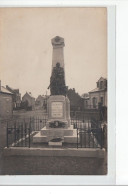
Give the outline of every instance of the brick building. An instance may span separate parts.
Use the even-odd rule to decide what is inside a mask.
[[[99,105],[101,105],[103,107],[107,107],[107,79],[106,79],[102,77],[96,82],[96,88],[90,91],[88,95],[87,97],[87,95],[85,96],[82,95],[83,99],[84,99],[84,109],[98,109]]]
[[[43,109],[41,108],[46,109],[47,109],[47,101],[49,97],[49,95],[39,95],[37,98],[35,104],[37,109],[38,108],[41,109],[39,108]]]
[[[22,98],[22,106],[24,104],[25,107],[23,107],[29,110],[34,110],[35,108],[35,99],[32,95],[30,91],[29,94],[27,91]]]
[[[43,107],[45,99],[45,96],[44,95],[40,95],[36,98],[36,102],[35,102],[37,106],[39,106],[41,109]]]
[[[12,97],[13,99],[13,94],[3,86],[1,86],[1,80],[0,82],[0,118],[8,118],[12,117],[13,111],[13,102]]]
[[[89,92],[89,96],[90,106],[92,108],[98,108],[99,103],[101,103],[102,106],[107,107],[107,79],[106,79],[102,77],[96,82],[97,87]]]
[[[81,96],[83,100],[83,103],[84,109],[88,109],[89,107],[89,94],[87,93],[85,93]]]
[[[12,93],[14,95],[12,96],[13,102],[13,108],[15,109],[20,108],[21,104],[21,94],[19,93],[19,89],[12,89],[14,88],[7,86],[9,85],[6,85],[6,89]]]

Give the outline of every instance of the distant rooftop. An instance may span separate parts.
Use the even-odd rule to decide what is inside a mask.
[[[96,88],[92,90],[88,93],[91,93],[100,91],[104,91],[105,89]]]
[[[14,94],[12,93],[3,86],[1,86],[1,88],[0,92],[10,94]]]
[[[102,77],[100,77],[100,80],[99,78],[97,82],[99,82],[101,80],[108,80],[106,78]]]
[[[34,98],[31,92],[26,92],[27,94],[33,98]]]
[[[89,94],[87,93],[85,93],[81,95],[81,98],[85,99],[89,99]]]
[[[5,86],[9,88],[12,90],[20,90],[17,88],[15,89],[7,85]]]

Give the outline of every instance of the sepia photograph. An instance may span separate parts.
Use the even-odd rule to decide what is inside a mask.
[[[107,90],[108,74],[107,43],[107,7],[1,7],[0,10],[0,175],[103,175],[107,176],[108,172],[108,88]]]

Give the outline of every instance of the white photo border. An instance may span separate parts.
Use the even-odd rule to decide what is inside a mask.
[[[94,175],[96,176],[88,175],[90,176],[86,175],[79,176],[75,175],[69,176],[71,175],[37,175],[39,176],[33,175],[24,175],[20,176],[12,175],[14,176],[8,175],[9,176],[1,175],[0,178],[0,185],[115,185],[116,183],[116,135],[115,137],[116,131],[115,132],[116,124],[116,107],[116,86],[115,88],[116,82],[116,46],[116,6],[114,5],[103,5],[102,2],[97,4],[97,1],[89,1],[87,4],[87,1],[73,1],[72,4],[69,0],[69,4],[65,1],[29,1],[10,1],[2,0],[4,1],[0,1],[0,7],[106,7],[107,9],[107,14],[108,24],[107,28],[108,30],[107,37],[108,41],[108,46],[107,50],[108,54],[108,106],[108,174],[106,175]]]

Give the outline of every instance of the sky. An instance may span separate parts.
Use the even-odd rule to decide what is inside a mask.
[[[107,78],[107,12],[106,8],[91,8],[80,8],[0,8],[0,76],[1,84],[4,86],[8,85],[13,88],[19,88],[22,97],[26,92],[31,92],[35,98],[39,95],[49,94],[49,90],[46,89],[49,86],[52,66],[52,48],[51,39],[57,36],[63,37],[65,42],[64,54],[66,85],[70,88],[74,88],[81,95],[88,92],[96,87],[96,83],[101,76]]]

